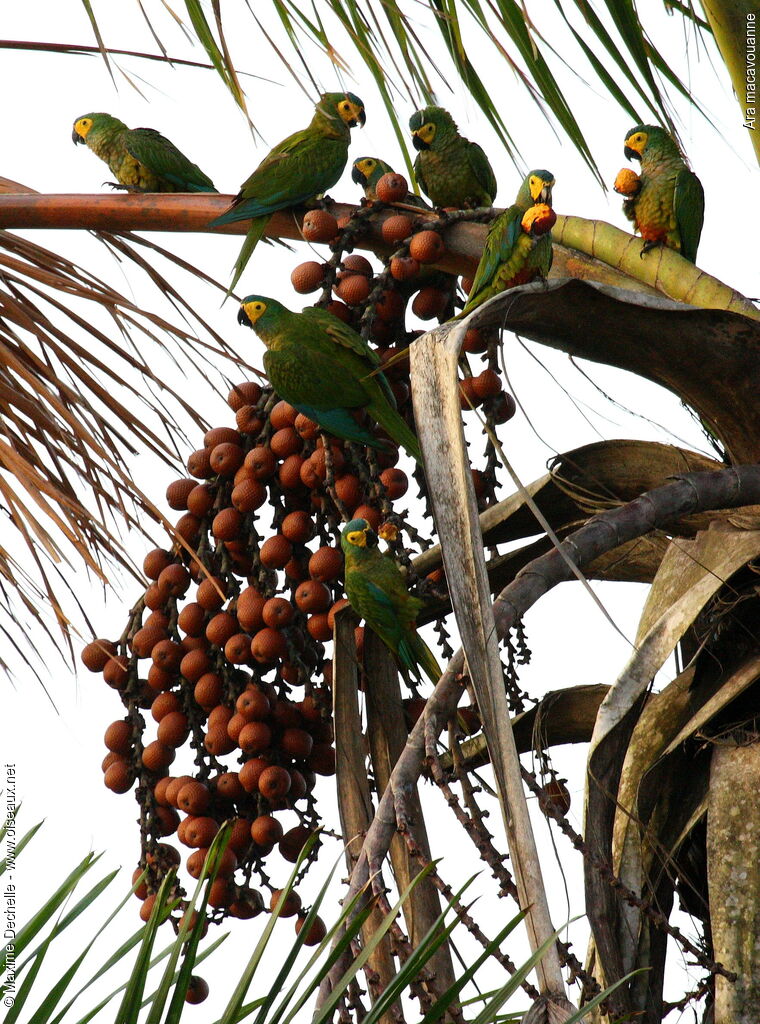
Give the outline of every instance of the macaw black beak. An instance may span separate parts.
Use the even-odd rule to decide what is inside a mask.
[[[641,160],[641,154],[637,151],[630,147],[626,146],[624,148],[624,154],[626,158],[630,160],[633,159]]]
[[[368,528],[365,533],[366,546],[370,548],[378,546],[379,541],[378,536],[372,528]]]
[[[430,148],[428,143],[425,142],[417,133],[413,133],[412,139],[414,148],[419,151],[424,150]]]
[[[85,138],[80,135],[76,130],[72,130],[72,141],[76,144],[85,144]]]
[[[364,127],[366,123],[366,113],[363,107],[359,114],[359,123],[361,127]]]
[[[242,306],[239,309],[237,316],[237,321],[239,325],[251,327],[253,326],[247,314]]]
[[[353,182],[357,184],[362,186],[366,185],[367,179],[366,175],[357,167],[353,166],[351,174],[351,178]]]

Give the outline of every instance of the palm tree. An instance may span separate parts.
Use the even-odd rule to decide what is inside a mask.
[[[735,854],[742,841],[731,828],[730,801],[742,800],[744,828],[753,829],[756,815],[748,794],[755,769],[752,691],[758,649],[752,635],[754,533],[752,514],[715,511],[757,504],[756,480],[684,450],[613,442],[564,454],[551,474],[489,509],[480,520],[486,544],[528,535],[519,518],[540,513],[545,544],[485,562],[484,547],[465,542],[455,524],[469,521],[476,537],[479,511],[462,442],[456,376],[463,331],[432,332],[412,349],[412,380],[419,425],[428,469],[447,468],[432,490],[444,566],[467,566],[460,590],[449,570],[450,593],[487,739],[449,755],[463,765],[490,758],[502,798],[520,902],[526,907],[534,949],[552,934],[534,849],[520,845],[530,826],[515,829],[524,800],[494,639],[519,623],[504,614],[519,568],[553,557],[552,584],[566,562],[547,552],[561,539],[577,572],[653,583],[633,657],[600,712],[588,712],[579,737],[591,742],[584,849],[593,940],[587,971],[604,985],[618,982],[633,969],[648,968],[609,997],[610,1012],[660,1021],[667,935],[680,939],[666,922],[675,891],[703,925],[702,948],[685,947],[708,971],[704,987],[715,1021],[757,1019],[756,965],[743,960],[744,937],[754,929],[756,873],[737,891]],[[51,577],[62,554],[84,558],[89,571],[102,578],[107,560],[125,560],[111,526],[116,516],[141,526],[144,511],[161,518],[152,500],[135,488],[124,459],[132,446],[148,446],[164,460],[176,459],[176,418],[164,402],[199,418],[139,355],[139,335],[162,331],[179,359],[198,352],[223,370],[232,353],[206,322],[191,330],[139,309],[92,274],[6,230],[3,234],[4,469],[16,482],[2,487],[11,522],[29,547],[30,564],[6,555],[0,569],[7,584],[6,635],[12,638],[18,602],[44,626],[38,606],[47,601],[64,629],[69,617]],[[665,251],[657,262],[630,257],[630,236],[568,216],[558,222],[555,275],[589,278],[639,294],[625,296],[575,280],[497,300],[462,326],[505,327],[580,357],[619,366],[665,385],[703,417],[732,467],[758,461],[751,357],[758,316],[752,304]],[[313,19],[289,2],[274,6],[294,50],[280,56],[297,81],[308,78],[292,57],[316,44],[337,63],[346,44],[373,75],[403,148],[392,81],[400,77],[415,106],[432,101],[440,88],[417,19],[439,32],[452,70],[511,154],[517,147],[472,55],[486,35],[525,91],[598,175],[597,166],[574,112],[552,78],[552,37],[518,5],[434,3],[403,12],[396,4],[318,3]],[[632,5],[609,2],[601,19],[585,3],[558,7],[600,87],[636,121],[655,120],[675,128],[669,97],[689,92],[673,75]],[[103,244],[146,269],[159,290],[170,291],[131,232],[149,226],[170,229],[179,208],[200,229],[224,204],[223,198],[133,198],[127,219],[109,196],[71,202],[23,192],[12,181],[0,203],[0,226],[11,227],[66,225],[99,230]],[[748,3],[703,4],[706,22],[691,5],[671,5],[695,37],[713,30],[739,99],[746,95]],[[238,105],[246,105],[217,4],[212,27],[198,2],[186,3],[193,32]],[[425,749],[424,728],[444,725],[460,697],[449,669],[395,770],[398,786],[418,777]],[[345,832],[371,827],[352,882],[358,887],[368,864],[381,863],[390,843],[387,812],[372,823],[352,821],[344,786]],[[449,230],[446,271],[466,272],[482,247],[484,227],[466,222]],[[562,949],[544,958],[534,1007],[538,1013],[563,1004]],[[130,386],[158,423],[153,430],[101,382],[124,377],[122,364],[148,384]],[[128,343],[92,326],[59,298],[74,294],[105,309]],[[660,693],[645,702],[642,690],[677,644],[686,668]],[[673,483],[661,498],[655,492],[673,472],[708,471],[711,479],[688,477],[691,505]],[[562,736],[588,694],[570,692],[553,725]],[[634,522],[623,546],[599,541],[617,514]],[[71,335],[83,326],[107,355],[95,366],[92,353]],[[585,536],[568,542],[569,532],[595,514],[586,557],[579,553]],[[299,237],[301,226],[282,216],[269,229],[282,237]],[[338,735],[338,751],[355,773],[364,754],[342,750],[349,723]],[[384,252],[379,217],[359,244]],[[645,491],[658,515],[649,520],[631,500]],[[416,913],[435,916],[431,895],[421,886]],[[174,292],[179,316],[194,315],[191,302]],[[110,69],[123,58],[97,38]],[[662,294],[702,308],[691,313],[671,306]],[[431,366],[438,375],[434,402],[425,383]],[[336,665],[335,688],[356,686]],[[434,554],[424,554],[425,572],[435,570]],[[722,524],[717,548],[709,522]],[[500,593],[501,602],[491,611],[489,593]],[[570,827],[553,805],[561,829]]]

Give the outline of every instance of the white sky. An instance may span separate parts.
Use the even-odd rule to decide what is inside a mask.
[[[7,99],[1,174],[44,192],[99,192],[110,172],[89,151],[70,142],[72,120],[90,110],[107,110],[131,125],[157,127],[208,173],[221,191],[234,192],[273,143],[310,120],[312,101],[298,91],[241,2],[223,5],[228,37],[238,68],[259,73],[272,81],[243,78],[252,117],[263,138],[254,143],[239,112],[215,73],[130,59],[118,60],[140,86],[142,96],[118,73],[116,91],[99,57],[74,57],[1,51],[0,93]],[[4,679],[3,760],[16,762],[24,828],[45,817],[45,830],[20,860],[20,916],[23,921],[88,849],[105,850],[104,866],[124,865],[123,886],[139,855],[132,796],[116,797],[103,788],[100,770],[105,726],[123,713],[114,693],[85,671],[77,679],[44,651],[56,715],[35,680],[21,670],[13,686]],[[598,385],[624,405],[664,425],[662,431],[607,404],[557,352],[529,346],[582,406],[595,431],[521,345],[508,335],[504,349],[510,377],[531,422],[520,414],[506,427],[502,440],[525,483],[540,476],[551,454],[606,437],[640,437],[706,448],[700,432],[672,394],[629,375],[591,364],[586,367]],[[665,16],[658,1],[643,0],[652,37],[695,88],[719,131],[682,105],[684,145],[705,187],[707,208],[698,264],[749,296],[759,291],[753,233],[744,229],[744,203],[757,183],[753,155],[719,58],[693,45],[686,65],[682,18]],[[630,650],[574,583],[550,593],[525,621],[534,661],[520,677],[531,694],[581,683],[612,682]],[[556,137],[502,63],[492,63],[485,75],[528,167],[544,165],[556,173],[555,206],[559,212],[603,219],[625,228],[618,195],[604,194],[572,147]],[[577,113],[608,184],[625,163],[621,147],[631,119],[555,62],[553,66]],[[3,37],[92,44],[84,6],[75,0],[41,0],[2,8]],[[28,232],[35,242],[63,250],[154,308],[156,297],[131,266],[112,264],[97,241],[72,233]],[[439,97],[467,136],[483,144],[500,180],[498,205],[510,203],[521,178],[470,100],[441,86]],[[352,134],[351,157],[380,154],[401,170],[402,161],[370,76],[355,62],[355,78],[344,83],[366,101],[367,127]],[[297,253],[260,247],[248,268],[238,291],[273,294],[290,305],[303,304],[288,282],[293,265],[313,256],[300,244]],[[240,245],[239,237],[166,235],[156,240],[225,282]],[[262,355],[254,335],[236,326],[234,302],[220,310],[218,293],[176,274],[172,277],[231,344],[258,366]],[[250,922],[235,930],[235,945],[201,972],[212,982],[212,996],[203,1009],[188,1012],[188,1020],[209,1020],[254,942],[260,925]],[[155,46],[136,7],[103,3],[93,5],[107,45],[154,52]],[[137,590],[129,580],[105,607],[101,590],[82,580],[79,594],[100,635],[119,634]],[[453,881],[481,868],[440,801],[430,802],[445,843],[442,873]],[[560,836],[557,840],[572,896],[568,913],[557,871],[548,866],[555,924],[583,911],[579,866]],[[617,623],[632,638],[646,588],[638,585],[595,586]],[[552,4],[528,5],[540,31],[586,76]],[[170,54],[205,61],[205,55],[189,46],[158,3],[146,3]],[[557,751],[554,762],[571,780],[577,826],[580,815],[584,750]],[[160,504],[172,474],[144,457],[135,462],[136,479]],[[231,424],[232,417],[221,399],[195,381],[191,393],[212,425]],[[326,89],[339,86],[325,61],[312,51],[313,69]],[[349,168],[331,194],[342,201],[357,198]],[[310,893],[340,849],[328,844]],[[547,828],[539,821],[537,835],[551,865]],[[400,94],[397,107],[403,124],[414,109]],[[492,933],[512,909],[504,904],[486,930]],[[478,60],[487,55],[481,35],[469,41]],[[125,935],[137,924],[137,901],[123,923]],[[256,4],[281,43],[283,37],[269,17],[269,4]],[[421,23],[424,41],[437,48],[437,36]],[[147,545],[137,537],[131,545],[139,561]],[[98,921],[117,899],[116,891],[96,914]],[[474,885],[482,894],[492,892],[487,876]],[[489,822],[502,842],[496,807]],[[347,44],[337,43],[343,56],[354,60]],[[574,950],[583,955],[582,926]],[[202,442],[195,431],[186,453]],[[525,946],[509,950],[517,960]]]

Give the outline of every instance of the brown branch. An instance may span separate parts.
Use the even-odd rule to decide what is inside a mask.
[[[667,525],[673,519],[688,513],[760,503],[760,465],[747,465],[716,472],[686,474],[641,496],[628,504],[596,516],[562,543],[563,552],[581,569],[593,559],[621,544]],[[386,855],[396,828],[394,794],[416,784],[424,764],[426,731],[437,736],[454,712],[463,691],[464,657],[460,649],[447,667],[410,735],[368,831],[356,866],[350,878],[348,900],[357,894],[368,880],[370,865],[380,863]],[[494,617],[498,636],[503,637],[543,595],[560,583],[575,578],[562,555],[556,549],[527,565],[512,583],[504,589],[494,603]],[[335,979],[329,976],[320,991],[321,1004]]]

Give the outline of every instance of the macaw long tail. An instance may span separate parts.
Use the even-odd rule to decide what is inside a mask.
[[[250,226],[235,264],[231,283],[225,297],[228,298],[235,288],[256,246],[261,239],[270,218],[267,216],[252,218]]]
[[[439,665],[434,655],[422,638],[415,631],[407,643],[414,661],[425,673],[433,684],[437,684],[442,674],[442,670]]]

